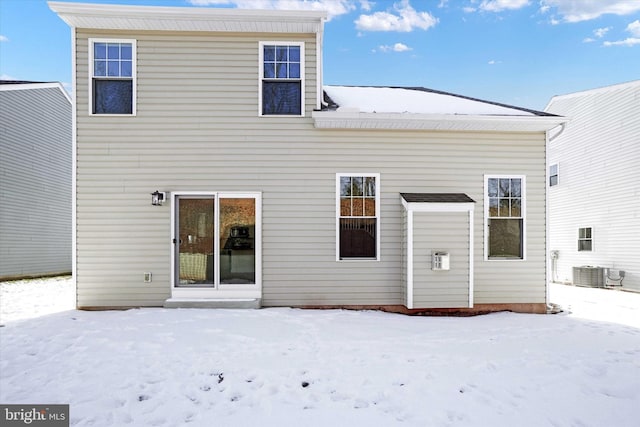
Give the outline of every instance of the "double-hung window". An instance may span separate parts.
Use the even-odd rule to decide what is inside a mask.
[[[485,176],[485,259],[512,260],[525,259],[525,176]]]
[[[259,42],[260,72],[259,86],[260,102],[259,111],[261,116],[273,115],[304,116],[304,42]]]
[[[104,114],[117,115],[136,115],[136,40],[104,39],[89,39],[90,77],[90,114],[100,115]]]
[[[550,187],[558,185],[559,181],[559,168],[557,163],[549,165],[549,185]]]
[[[578,251],[593,251],[593,236],[592,227],[578,228]]]
[[[336,186],[337,200],[337,260],[354,259],[379,259],[379,240],[380,180],[380,174],[337,174]]]

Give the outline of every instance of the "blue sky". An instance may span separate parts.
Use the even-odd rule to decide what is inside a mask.
[[[640,0],[343,0],[111,0],[77,1],[71,2],[195,7],[227,7],[284,9],[297,8],[319,8],[328,10],[330,19],[325,28],[324,72],[326,84],[410,86],[421,86],[504,103],[542,110],[552,96],[640,79]],[[71,40],[69,27],[51,11],[44,0],[0,0],[0,78],[8,79],[61,82],[70,89],[71,75]]]

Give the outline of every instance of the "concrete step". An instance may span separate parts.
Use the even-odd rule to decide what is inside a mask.
[[[261,299],[253,298],[239,299],[207,299],[177,298],[169,298],[164,303],[164,308],[197,308],[220,309],[257,309],[261,307]]]

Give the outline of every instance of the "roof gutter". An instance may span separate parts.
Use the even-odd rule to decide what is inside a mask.
[[[367,113],[347,111],[314,111],[312,115],[315,127],[321,129],[378,129],[411,130],[452,131],[495,131],[518,132],[546,132],[567,122],[567,118],[559,116],[515,116],[493,115],[466,115],[432,114],[392,113]]]

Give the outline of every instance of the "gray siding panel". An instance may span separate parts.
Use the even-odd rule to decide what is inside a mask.
[[[544,302],[544,134],[496,134],[315,130],[310,114],[315,105],[315,37],[291,35],[279,38],[306,41],[306,114],[304,118],[258,117],[257,49],[259,40],[274,40],[274,35],[174,35],[147,33],[138,36],[138,113],[136,117],[88,117],[87,110],[86,37],[100,34],[80,33],[78,76],[78,285],[80,306],[121,305],[161,305],[170,293],[170,202],[160,207],[150,206],[150,191],[262,191],[263,231],[263,306],[307,305],[404,304],[401,252],[403,223],[399,192],[465,192],[476,200],[476,302]],[[528,261],[513,263],[482,262],[483,220],[481,205],[484,173],[526,174],[530,205],[528,220],[530,245]],[[335,173],[381,173],[381,261],[336,262]],[[221,49],[218,44],[226,46],[219,60],[202,58],[207,49]],[[153,283],[142,283],[144,271],[153,271]],[[227,74],[218,69],[228,62],[235,65]],[[192,64],[198,71],[191,81]],[[109,37],[134,37],[115,33]]]
[[[72,255],[71,242],[72,216],[72,139],[71,104],[58,87],[40,87],[35,88],[0,91],[0,277],[31,276],[70,272]]]
[[[468,213],[431,213],[415,212],[414,217],[414,252],[413,256],[414,274],[414,308],[438,308],[469,307],[469,220]],[[431,251],[445,251],[450,253],[450,271],[432,271]]]

